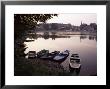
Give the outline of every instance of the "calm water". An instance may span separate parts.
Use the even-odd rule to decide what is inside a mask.
[[[84,76],[93,75],[97,75],[97,40],[96,36],[90,35],[74,35],[70,34],[66,35],[57,34],[60,36],[56,38],[49,37],[47,38],[41,37],[43,36],[39,36],[36,34],[34,34],[34,37],[31,37],[31,35],[28,39],[27,37],[27,41],[29,39],[33,39],[34,41],[29,42],[25,42],[26,46],[28,47],[25,52],[26,54],[28,51],[35,50],[37,52],[43,49],[45,49],[49,50],[49,52],[55,51],[56,50],[60,51],[69,50],[70,52],[70,54],[68,58],[63,62],[61,64],[64,68],[65,70],[69,72],[69,59],[72,53],[78,53],[80,58],[81,58],[81,63],[82,65],[79,73],[77,74],[80,75]],[[76,73],[74,72],[72,72],[71,75],[76,75]],[[40,33],[38,34],[43,34],[44,33]]]

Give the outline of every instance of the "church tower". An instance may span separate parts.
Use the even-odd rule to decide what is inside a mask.
[[[82,22],[81,20],[81,24],[82,26]]]

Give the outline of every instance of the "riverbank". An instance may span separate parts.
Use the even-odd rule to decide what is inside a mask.
[[[17,38],[15,41],[15,45],[14,43],[15,49],[15,60],[14,58],[15,62],[14,71],[15,76],[75,76],[68,71],[67,73],[66,67],[68,67],[68,65],[65,67],[56,62],[51,61],[47,60],[42,60],[37,58],[35,59],[29,59],[25,58],[26,54],[25,53],[25,51],[29,46],[26,45],[25,41],[27,41],[28,42],[33,40],[34,41],[33,39],[37,39],[38,41],[37,37],[38,38],[36,34],[34,36],[29,34],[28,33],[30,32],[26,31],[23,33],[18,37]],[[64,33],[62,33],[56,37],[58,38],[63,37],[63,38],[66,37],[61,35],[62,34],[64,35]],[[37,45],[38,43],[37,41],[37,44],[36,44],[34,49],[31,50],[38,50]],[[82,39],[86,38],[84,34],[84,38],[83,35],[82,35],[78,38]],[[68,31],[68,33],[64,32],[66,33],[66,36],[68,36],[68,34],[69,33],[70,34],[69,35],[74,33],[70,33]],[[30,38],[30,40],[27,40],[27,38]],[[89,39],[92,39],[90,36]],[[51,36],[48,37],[51,38]],[[44,45],[42,48],[44,47],[45,49]],[[26,53],[28,53],[29,49],[28,51]],[[62,44],[64,41],[63,39],[63,41]],[[50,45],[49,43],[48,45]],[[66,46],[65,48],[67,48]],[[40,44],[41,46],[41,43]]]
[[[63,75],[61,76],[65,75],[69,75],[67,73],[59,63],[53,62],[48,60],[47,62],[47,60],[33,59],[28,59],[25,57],[26,55],[24,52],[27,48],[25,44],[24,43],[26,39],[29,35],[29,33],[28,35],[29,30],[22,31],[24,29],[24,27],[22,30],[21,26],[22,27],[21,25],[20,27],[14,30],[18,31],[19,30],[23,32],[21,33],[23,34],[18,33],[20,34],[15,34],[15,38],[17,39],[14,39],[14,75],[17,76],[47,76],[51,75],[56,76],[60,75],[58,76]]]
[[[55,33],[53,34],[64,35],[92,35],[96,36],[97,34],[97,32],[93,31],[95,32],[90,31],[92,32],[86,31],[56,31],[52,30],[54,31],[50,30],[52,31],[35,31],[35,33],[40,34],[45,33],[45,32],[51,35],[51,34]]]
[[[15,66],[15,74],[13,75],[18,76],[65,76],[70,74],[63,69],[63,68],[59,63],[47,60],[42,60],[37,58],[31,59],[22,58],[20,59],[16,59]]]

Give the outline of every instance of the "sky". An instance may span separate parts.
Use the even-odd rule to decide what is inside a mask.
[[[82,14],[78,13],[80,14],[58,14],[58,16],[56,16],[47,21],[47,23],[59,23],[68,24],[69,23],[76,26],[80,26],[82,20],[82,23],[85,23],[89,25],[91,23],[97,23],[97,14],[93,13],[87,14]]]

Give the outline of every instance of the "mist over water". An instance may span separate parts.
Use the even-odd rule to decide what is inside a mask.
[[[70,72],[69,67],[69,59],[71,55],[71,54],[76,53],[78,53],[80,58],[81,58],[81,66],[82,64],[81,68],[78,73],[71,72],[71,75],[90,76],[88,75],[97,75],[97,36],[95,35],[83,35],[75,34],[77,35],[71,34],[67,34],[69,35],[65,34],[61,35],[60,33],[56,33],[58,34],[58,37],[47,37],[47,38],[40,36],[36,36],[32,38],[31,37],[27,37],[27,39],[32,39],[35,41],[25,42],[24,42],[28,48],[26,49],[25,53],[27,53],[32,50],[36,51],[37,52],[41,51],[43,49],[49,50],[49,52],[57,51],[61,51],[61,52],[65,50],[69,50],[70,52],[70,54],[68,58],[63,62],[61,64],[66,71]],[[43,32],[39,33],[35,33],[38,34],[43,34]]]

